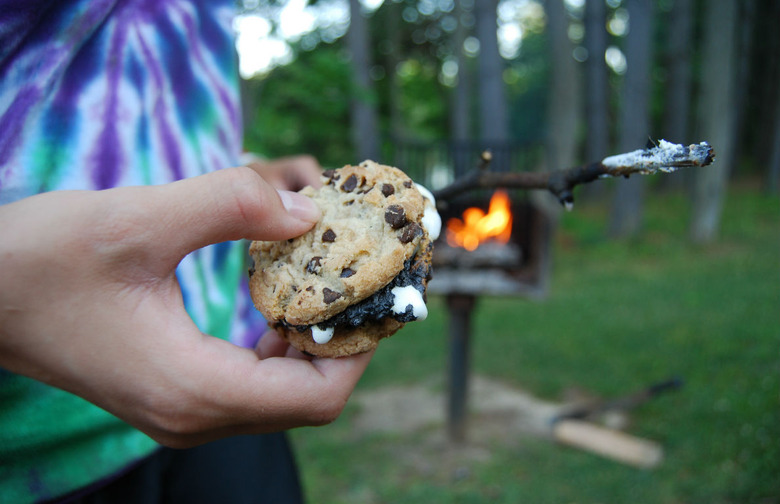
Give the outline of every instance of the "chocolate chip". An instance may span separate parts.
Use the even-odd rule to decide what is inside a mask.
[[[314,287],[310,285],[311,286],[308,286],[305,290],[309,292],[315,292],[315,291]]]
[[[334,242],[336,238],[336,234],[332,229],[328,229],[323,233],[322,237],[322,241],[325,242],[330,243]]]
[[[339,293],[328,288],[323,288],[323,299],[326,304],[332,303],[343,296]]]
[[[354,190],[357,186],[358,181],[356,175],[355,176],[354,174],[347,178],[347,180],[341,185],[341,189],[346,192],[350,192]]]
[[[412,241],[417,237],[422,235],[423,231],[420,225],[414,222],[411,222],[403,228],[401,235],[399,239],[402,243],[406,244]]]
[[[403,184],[405,188],[411,188],[413,183],[411,179],[408,179],[404,181]]]
[[[255,266],[253,266],[248,269],[248,275],[250,278],[254,275],[256,271]]]
[[[311,258],[306,267],[306,272],[312,274],[317,274],[321,268],[321,262],[322,256],[316,256]]]
[[[336,170],[331,169],[323,172],[323,176],[324,176],[332,181],[339,180],[340,177],[336,171]]]
[[[407,221],[404,208],[399,205],[391,205],[386,209],[385,216],[385,221],[394,229],[398,229],[404,226]]]
[[[350,268],[348,267],[343,269],[340,275],[341,278],[347,278],[353,276],[356,272]]]
[[[386,197],[387,197],[393,194],[394,194],[395,190],[394,186],[386,183],[382,185],[382,190],[381,188],[382,194]]]

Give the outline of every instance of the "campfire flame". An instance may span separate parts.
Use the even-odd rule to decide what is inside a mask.
[[[472,207],[465,210],[463,214],[463,219],[454,218],[448,219],[446,234],[448,244],[453,247],[461,247],[471,251],[475,250],[483,243],[492,240],[505,244],[509,241],[512,228],[512,217],[509,196],[505,191],[497,190],[491,198],[487,215],[481,208]]]

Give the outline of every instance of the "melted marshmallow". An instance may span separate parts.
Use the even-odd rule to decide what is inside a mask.
[[[422,195],[424,198],[431,202],[431,204],[435,207],[436,202],[434,197],[432,193],[425,187],[420,184],[416,183],[415,184],[415,185],[418,190]]]
[[[436,209],[426,206],[421,223],[428,233],[432,242],[439,238],[442,224],[441,218]]]
[[[686,147],[680,144],[677,144],[661,139],[657,146],[650,149],[640,150],[636,150],[632,152],[610,156],[602,160],[602,164],[609,168],[618,168],[635,167],[639,173],[651,173],[656,171],[667,172],[665,173],[677,171],[675,164],[680,156],[684,156],[686,152]]]
[[[403,287],[394,287],[391,292],[394,297],[394,303],[391,311],[397,314],[401,314],[406,312],[408,306],[412,306],[412,313],[416,319],[421,321],[426,319],[428,314],[427,307],[420,292],[414,286],[405,286]]]
[[[311,327],[312,337],[315,342],[319,344],[324,344],[330,341],[334,334],[334,327],[321,328],[317,325],[312,325]]]
[[[441,217],[436,209],[436,203],[433,194],[425,187],[419,184],[414,184],[425,200],[425,208],[421,223],[428,233],[431,240],[434,241],[439,237],[442,225]]]

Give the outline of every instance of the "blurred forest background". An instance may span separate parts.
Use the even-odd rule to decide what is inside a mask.
[[[759,178],[762,190],[777,194],[780,180],[780,4],[774,0],[375,0],[363,3],[359,0],[241,0],[237,25],[245,86],[246,148],[271,157],[304,152],[316,155],[324,166],[339,166],[369,158],[400,166],[434,190],[474,164],[480,151],[489,147],[496,155],[494,169],[530,170],[565,168],[643,147],[659,139],[686,144],[707,140],[714,146],[718,160],[713,167],[649,181],[639,176],[618,184],[607,194],[604,184],[594,184],[580,196],[611,200],[614,210],[608,226],[611,236],[633,236],[641,232],[646,185],[655,184],[650,190],[685,189],[693,207],[688,235],[697,242],[716,239],[728,182],[740,177]],[[285,29],[295,12],[306,21],[295,30]],[[252,68],[249,62],[264,56],[270,59]],[[274,58],[260,53],[274,47]],[[251,45],[261,39],[274,45]]]
[[[600,182],[577,188],[574,212],[557,214],[550,292],[544,300],[481,296],[474,312],[473,375],[560,404],[573,392],[601,398],[618,397],[672,375],[684,378],[683,390],[649,402],[630,416],[626,431],[662,443],[666,457],[654,470],[638,470],[517,431],[504,413],[486,415],[472,405],[468,444],[456,448],[444,442],[442,419],[405,429],[402,414],[422,392],[442,395],[447,366],[449,323],[443,296],[429,296],[430,316],[403,329],[381,345],[341,418],[329,426],[291,431],[308,499],[321,504],[416,502],[498,503],[623,502],[659,503],[780,503],[780,89],[780,0],[238,0],[241,13],[236,23],[243,83],[247,149],[269,157],[310,152],[329,168],[370,158],[397,166],[435,190],[475,165],[482,149],[494,151],[494,170],[550,170],[580,165],[664,139],[676,143],[711,142],[717,154],[713,166],[671,174]],[[389,386],[405,393],[395,411],[360,406],[363,398],[381,397]],[[365,428],[362,416],[376,409],[399,421],[394,432]]]

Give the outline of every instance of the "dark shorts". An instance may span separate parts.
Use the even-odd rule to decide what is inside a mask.
[[[186,450],[161,449],[115,478],[76,492],[53,502],[83,504],[198,504],[227,503],[236,504],[285,503],[295,504],[304,502],[295,461],[284,433],[254,436],[240,436],[222,440]]]

